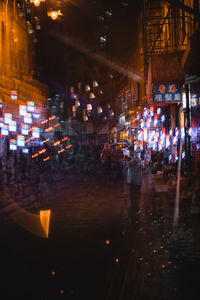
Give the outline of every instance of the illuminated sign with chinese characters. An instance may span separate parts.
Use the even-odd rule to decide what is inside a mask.
[[[24,135],[28,135],[29,133],[29,125],[23,124],[21,126],[21,133]]]
[[[9,131],[14,132],[16,132],[17,128],[16,125],[16,121],[12,121],[9,125]]]
[[[16,90],[12,90],[11,93],[10,98],[11,96],[11,100],[17,100],[17,91]]]
[[[17,149],[17,141],[15,139],[11,139],[10,142],[10,150],[12,150],[16,151]]]
[[[4,118],[5,121],[3,121],[7,124],[11,124],[12,122],[12,114],[8,113],[5,113]]]
[[[32,122],[32,117],[31,113],[27,113],[24,117],[24,123],[31,124]]]
[[[27,107],[24,105],[20,105],[19,108],[19,113],[21,116],[25,116],[27,112]]]
[[[35,127],[33,127],[32,132],[32,136],[35,138],[39,138],[40,136],[40,132],[39,128]]]
[[[181,94],[179,85],[175,84],[163,84],[159,85],[154,85],[153,90],[154,99],[154,103],[172,103],[181,102]]]
[[[35,108],[35,106],[34,102],[29,102],[31,101],[27,102],[27,111],[30,112],[34,112]]]
[[[1,134],[4,135],[4,136],[9,134],[8,127],[8,125],[4,124],[3,125],[1,130]]]
[[[24,147],[25,143],[25,137],[22,135],[17,135],[17,142],[18,146],[20,146]]]

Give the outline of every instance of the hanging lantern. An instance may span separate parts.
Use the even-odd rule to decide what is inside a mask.
[[[90,89],[91,89],[89,85],[86,85],[85,87],[85,91],[90,91]]]
[[[92,109],[92,105],[91,104],[87,104],[87,111],[91,111]]]
[[[97,111],[99,114],[103,112],[102,108],[101,107],[97,107]]]
[[[88,121],[88,116],[87,115],[83,115],[83,119],[84,121]]]
[[[75,106],[78,107],[80,106],[80,104],[79,100],[76,100],[75,102]]]
[[[90,99],[94,99],[95,97],[94,93],[92,91],[89,96]]]
[[[72,112],[76,112],[76,106],[74,104],[72,107]]]
[[[93,81],[93,85],[94,89],[96,87],[98,87],[98,82],[97,81]]]
[[[115,116],[114,115],[114,112],[112,110],[110,113],[111,117]]]

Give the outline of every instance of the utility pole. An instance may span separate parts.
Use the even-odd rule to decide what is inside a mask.
[[[191,155],[190,144],[191,140],[190,133],[191,124],[190,117],[190,86],[189,84],[185,84],[186,102],[185,119],[185,143],[186,161],[186,170],[189,171],[191,170]]]

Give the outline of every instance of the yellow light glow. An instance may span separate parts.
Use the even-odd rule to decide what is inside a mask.
[[[63,15],[60,10],[55,10],[57,11],[49,11],[47,12],[48,16],[52,18],[54,20],[56,20],[58,17]]]
[[[108,240],[106,240],[106,244],[110,244],[110,241]]]
[[[49,210],[41,210],[40,213],[40,219],[41,225],[44,231],[46,237],[48,238],[49,234],[49,229],[50,219],[51,211]]]
[[[35,6],[39,6],[41,2],[45,2],[45,0],[31,0],[29,1],[35,5]]]
[[[118,264],[119,260],[118,257],[117,259],[116,257],[115,262],[117,262]]]
[[[145,258],[141,257],[140,256],[139,261],[143,261],[144,259]]]

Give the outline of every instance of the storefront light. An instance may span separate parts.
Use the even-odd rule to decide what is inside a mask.
[[[156,119],[154,119],[154,126],[156,127],[158,123],[158,120]]]
[[[160,115],[161,113],[161,108],[158,108],[157,110],[157,114]]]
[[[186,92],[183,92],[182,95],[182,101],[183,109],[186,109],[187,104],[186,101]]]
[[[165,122],[165,115],[162,115],[161,117],[161,121],[164,122]]]

